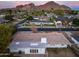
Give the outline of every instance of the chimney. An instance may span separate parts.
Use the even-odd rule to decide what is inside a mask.
[[[41,39],[41,43],[47,43],[47,38],[46,37],[42,37]]]

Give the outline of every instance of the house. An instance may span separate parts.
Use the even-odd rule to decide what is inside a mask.
[[[34,19],[44,21],[48,21],[49,19],[49,17],[47,16],[33,16]]]
[[[54,21],[56,26],[56,28],[62,28],[63,26],[62,27],[62,22],[60,21]]]
[[[0,24],[6,23],[10,20],[6,20],[2,18],[0,18]]]
[[[75,45],[76,44],[78,48],[79,46],[79,31],[75,32],[71,32],[74,33],[70,36],[72,36],[72,39]]]
[[[65,37],[62,33],[56,32],[47,32],[49,33],[43,32],[39,32],[35,33],[31,32],[19,31],[21,32],[17,32],[14,36],[12,43],[9,45],[10,51],[11,52],[17,52],[18,53],[20,51],[24,53],[25,54],[46,54],[47,53],[46,50],[48,48],[67,48],[69,44],[71,47],[71,44]]]
[[[43,24],[42,25],[48,24],[46,25],[53,25],[55,23],[48,21],[46,21],[42,20],[44,21],[37,20],[33,20],[29,23],[32,24],[39,25]]]
[[[0,14],[0,18],[2,18],[6,16],[2,14],[1,16]]]
[[[76,16],[76,18],[78,18],[79,20],[79,12]]]
[[[63,26],[66,27],[68,27],[72,25],[72,22],[74,18],[69,16],[70,17],[58,16],[56,19],[56,21],[61,21]]]

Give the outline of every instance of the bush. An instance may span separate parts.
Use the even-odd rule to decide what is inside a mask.
[[[15,30],[13,27],[7,24],[0,24],[0,52],[3,52],[6,48],[10,42],[13,34]]]
[[[79,19],[74,19],[73,22],[74,27],[75,26],[79,26]]]
[[[15,20],[13,19],[13,15],[7,15],[3,18],[10,21],[11,21]]]

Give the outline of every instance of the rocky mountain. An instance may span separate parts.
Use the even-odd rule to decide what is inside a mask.
[[[29,4],[21,5],[16,6],[16,9],[28,10],[31,10],[36,9],[36,6],[32,3]]]
[[[62,9],[66,10],[71,9],[69,7],[64,5],[60,5],[57,3],[53,1],[49,1],[51,2],[47,2],[47,3],[42,5],[36,6],[32,3],[23,5],[16,6],[17,9],[30,10],[45,10],[58,9]]]
[[[48,10],[53,9],[60,8],[60,5],[52,1],[49,2],[43,5],[38,6],[39,9]]]
[[[69,9],[70,11],[71,8],[67,6],[63,5],[60,6],[65,9]]]

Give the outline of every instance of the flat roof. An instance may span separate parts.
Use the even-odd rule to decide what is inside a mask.
[[[60,32],[39,32],[35,33],[24,31],[20,31],[18,32],[14,35],[13,42],[20,42],[18,41],[23,42],[23,41],[26,42],[33,42],[31,43],[41,42],[41,38],[44,37],[48,38],[47,39],[47,43],[51,45],[60,44],[71,44],[65,36]]]

